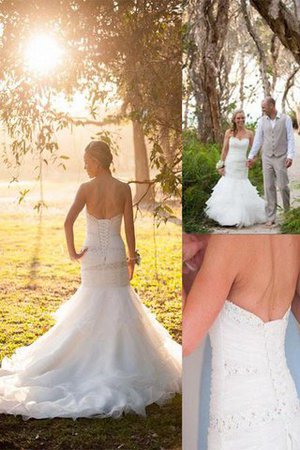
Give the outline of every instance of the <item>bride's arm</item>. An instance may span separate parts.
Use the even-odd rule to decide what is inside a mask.
[[[221,236],[211,236],[208,245],[201,268],[194,282],[187,299],[183,314],[183,349],[184,355],[188,355],[195,349],[205,336],[221,310],[225,301],[227,298],[237,273],[238,264],[234,257],[234,250],[235,244],[234,239],[230,236]]]
[[[251,149],[253,144],[254,138],[254,134],[252,130],[249,130],[249,146]]]
[[[128,260],[129,276],[132,280],[135,264],[135,236],[134,225],[133,214],[132,199],[131,190],[129,185],[127,184],[125,194],[124,217],[125,231],[126,239],[128,250],[128,254],[129,262]]]
[[[79,253],[76,252],[74,244],[74,237],[73,226],[79,214],[84,207],[86,203],[85,189],[84,185],[81,185],[77,193],[74,201],[66,217],[64,224],[65,233],[67,244],[69,255],[71,259],[78,259],[83,256],[87,249],[85,249]]]
[[[225,161],[228,153],[229,145],[229,139],[231,134],[231,130],[230,129],[225,132],[225,133],[222,150],[221,153],[221,160],[224,161]]]

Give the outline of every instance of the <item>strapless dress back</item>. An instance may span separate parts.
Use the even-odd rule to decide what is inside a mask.
[[[4,358],[0,372],[0,413],[20,414],[26,417],[41,418],[64,417],[118,417],[126,411],[144,415],[146,406],[155,402],[161,404],[181,389],[181,346],[175,342],[163,327],[143,304],[129,283],[125,249],[120,233],[122,219],[121,215],[108,219],[98,219],[87,213],[87,233],[84,246],[88,248],[81,261],[82,282],[76,293],[55,312],[56,323],[51,329],[28,347],[19,348],[10,358]]]
[[[222,310],[210,331],[210,336],[212,348],[212,378],[210,408],[210,421],[208,439],[208,450],[300,450],[300,407],[295,386],[286,363],[285,350],[284,344],[289,312],[288,310],[282,319],[264,323],[261,319],[254,314],[226,300]]]
[[[120,234],[122,219],[122,215],[117,215],[110,219],[98,219],[87,213],[87,229],[86,238],[83,246],[88,249],[81,261],[81,269],[82,285],[87,287],[124,286],[129,285],[128,273],[125,248],[124,243]]]

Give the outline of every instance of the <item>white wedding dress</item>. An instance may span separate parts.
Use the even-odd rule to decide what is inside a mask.
[[[256,315],[226,300],[222,310],[209,332],[212,348],[212,372],[209,427],[208,434],[208,450],[300,450],[300,406],[296,388],[286,363],[285,348],[285,337],[288,320],[289,310],[281,320],[264,322]]]
[[[87,234],[85,244],[88,249],[82,259],[82,284],[74,295],[55,312],[56,323],[51,329],[28,347],[19,348],[11,358],[4,358],[0,372],[0,413],[19,414],[27,418],[80,417],[118,417],[124,412],[132,412],[145,415],[145,407],[155,402],[161,404],[181,389],[181,346],[176,343],[142,303],[129,284],[125,250],[120,234],[122,216],[118,215],[110,219],[99,219],[87,214]]]
[[[247,153],[249,142],[249,138],[239,139],[232,136],[229,140],[229,148],[225,163],[225,175],[222,176],[214,188],[211,196],[207,202],[205,211],[208,217],[216,221],[222,226],[249,226],[260,223],[266,222],[265,203],[263,199],[259,197],[257,190],[251,183],[248,178],[247,159]]]

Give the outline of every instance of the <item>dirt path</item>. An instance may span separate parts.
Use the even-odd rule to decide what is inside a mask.
[[[300,206],[300,136],[295,133],[296,155],[292,166],[289,170],[289,174],[291,194],[291,207],[295,208]],[[216,227],[212,228],[212,233],[219,234],[276,234],[280,233],[280,223],[282,219],[280,211],[277,218],[276,225],[271,228],[266,227],[264,224],[260,225],[255,225],[251,227],[245,227],[240,229],[233,227]],[[278,195],[279,203],[281,206],[281,198],[279,192]]]

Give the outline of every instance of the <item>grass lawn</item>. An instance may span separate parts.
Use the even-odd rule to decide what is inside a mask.
[[[52,313],[75,292],[80,282],[80,265],[69,260],[66,251],[63,229],[64,216],[60,214],[54,215],[46,214],[40,224],[37,217],[30,214],[1,214],[0,219],[0,254],[1,258],[0,273],[0,360],[6,355],[10,356],[17,347],[30,344],[53,324]],[[147,419],[130,414],[119,420],[107,419],[80,419],[24,420],[20,417],[0,415],[0,449],[11,450],[16,449],[37,450],[48,449],[75,450],[146,449],[181,449],[181,398],[178,394],[172,401],[161,408],[153,404],[147,410]],[[132,284],[145,304],[150,308],[179,343],[181,338],[181,228],[170,223],[155,229],[150,216],[145,215],[143,219],[138,219],[136,225],[137,242],[142,258],[142,264],[138,267]],[[84,239],[84,217],[80,217],[75,229],[78,250]]]

